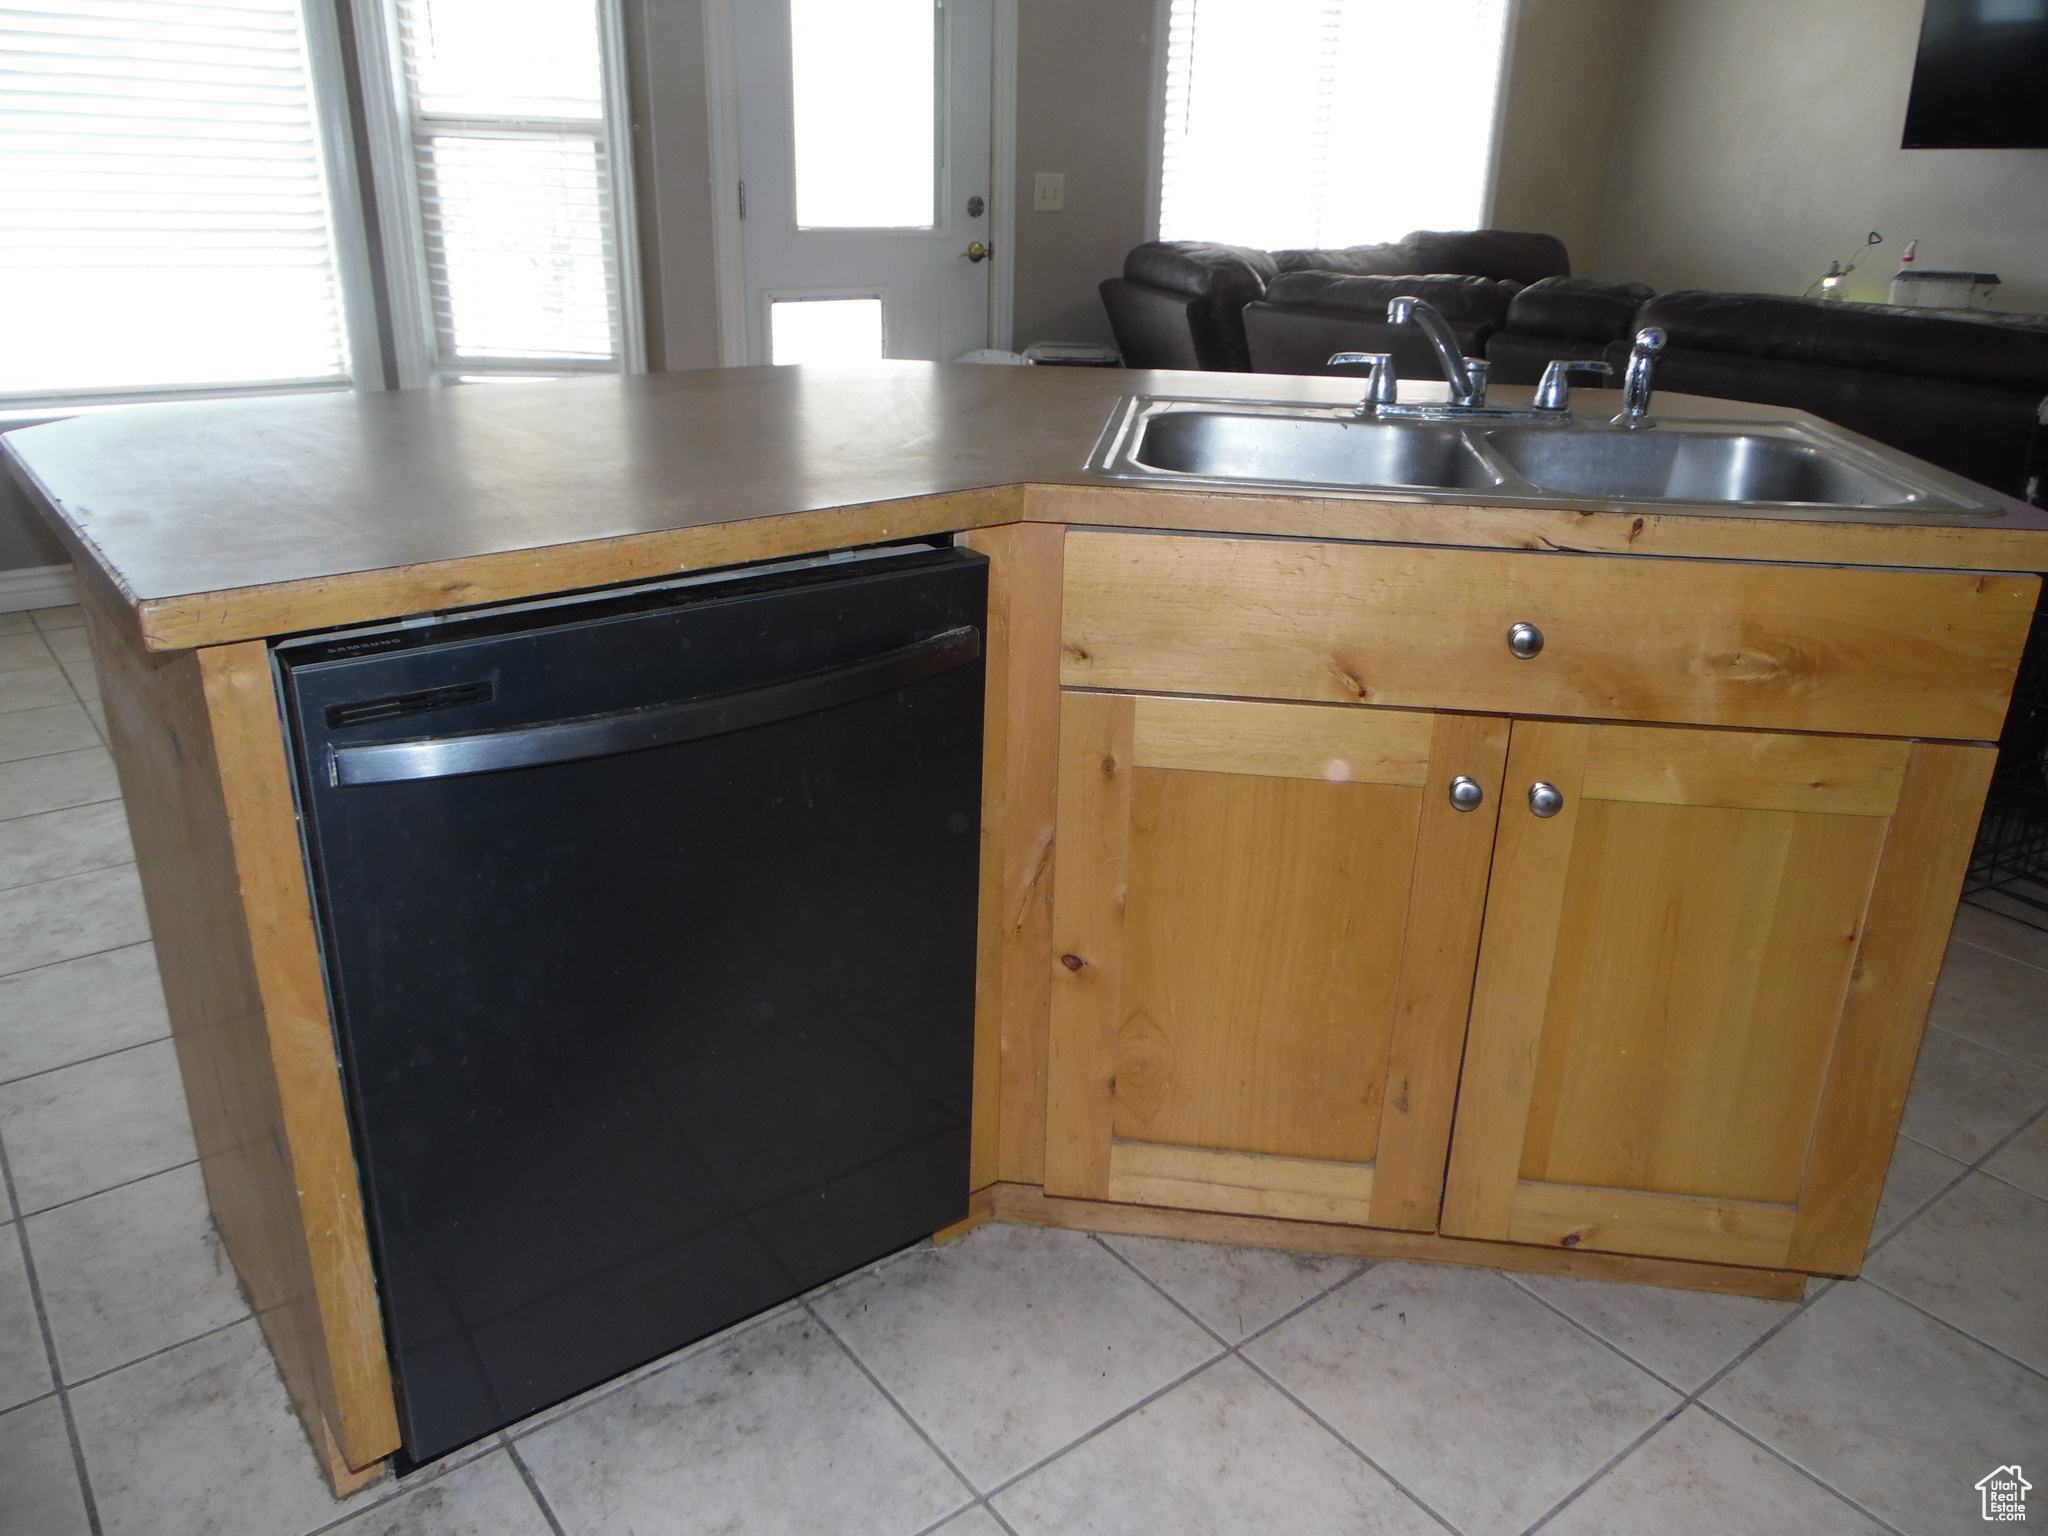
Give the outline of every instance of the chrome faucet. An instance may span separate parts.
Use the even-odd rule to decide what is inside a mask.
[[[1623,410],[1612,419],[1612,425],[1631,430],[1655,425],[1648,413],[1652,395],[1654,360],[1667,344],[1667,333],[1659,327],[1649,326],[1637,331],[1626,367],[1623,386],[1624,398]]]
[[[1384,407],[1393,405],[1397,402],[1398,384],[1393,357],[1387,353],[1345,352],[1333,353],[1325,366],[1368,366],[1367,387],[1355,414],[1361,417],[1373,417]]]
[[[1487,382],[1487,364],[1480,360],[1465,357],[1453,331],[1439,311],[1427,301],[1411,296],[1398,296],[1388,302],[1387,323],[1394,325],[1415,324],[1424,332],[1436,351],[1450,391],[1450,404],[1459,407],[1482,407],[1486,404]]]
[[[1551,360],[1544,370],[1533,401],[1534,407],[1539,410],[1559,413],[1568,417],[1570,413],[1570,377],[1577,373],[1604,380],[1611,376],[1611,367],[1603,361],[1574,359]]]

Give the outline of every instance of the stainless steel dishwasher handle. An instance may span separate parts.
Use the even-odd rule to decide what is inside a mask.
[[[597,758],[716,736],[811,713],[899,688],[976,660],[981,654],[981,632],[970,624],[858,662],[757,688],[504,730],[440,738],[329,748],[330,783],[349,786],[444,778]]]

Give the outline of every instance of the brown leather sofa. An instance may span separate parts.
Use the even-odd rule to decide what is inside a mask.
[[[1634,326],[1659,325],[1668,338],[1654,375],[1659,389],[1798,407],[2006,493],[2048,503],[2048,488],[2041,483],[2042,413],[2048,409],[2048,318],[1975,311],[1903,312],[1892,307],[1757,294],[1679,291],[1652,298],[1635,313]],[[1618,369],[1629,343],[1617,340],[1607,358]]]
[[[1327,365],[1331,355],[1345,351],[1392,354],[1399,378],[1442,378],[1441,364],[1424,334],[1412,325],[1391,326],[1386,319],[1389,300],[1406,294],[1426,301],[1444,315],[1466,356],[1485,356],[1489,341],[1505,322],[1516,285],[1482,276],[1439,274],[1402,276],[1346,275],[1322,271],[1293,271],[1275,277],[1262,297],[1245,305],[1243,320],[1253,372],[1313,374],[1347,371]]]
[[[1245,326],[1246,306],[1269,296],[1272,284],[1293,274],[1334,274],[1347,277],[1440,274],[1488,279],[1514,287],[1569,273],[1568,253],[1555,237],[1541,233],[1485,230],[1459,232],[1415,231],[1395,243],[1342,248],[1273,251],[1200,242],[1149,242],[1134,248],[1126,258],[1123,275],[1103,282],[1100,289],[1120,350],[1128,367],[1246,371],[1254,368]],[[1387,346],[1360,346],[1352,350],[1396,350]],[[1307,283],[1301,292],[1321,291],[1318,284]],[[1413,344],[1401,337],[1403,353]]]
[[[1625,357],[1641,306],[1654,297],[1654,290],[1641,283],[1610,283],[1584,278],[1563,277],[1541,280],[1515,293],[1509,303],[1504,325],[1487,339],[1485,355],[1491,366],[1491,377],[1495,382],[1533,384],[1539,380],[1550,360],[1608,360],[1618,342]]]

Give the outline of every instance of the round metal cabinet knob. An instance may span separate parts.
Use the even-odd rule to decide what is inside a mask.
[[[1545,637],[1539,628],[1530,623],[1519,622],[1512,625],[1508,632],[1508,643],[1511,654],[1520,659],[1531,659],[1540,654],[1544,647]]]
[[[1544,781],[1539,781],[1531,785],[1528,796],[1531,812],[1539,818],[1550,818],[1558,814],[1564,806],[1564,796],[1554,785]]]
[[[1470,812],[1480,807],[1484,800],[1483,786],[1469,776],[1459,775],[1450,782],[1449,796],[1451,803],[1457,811]]]

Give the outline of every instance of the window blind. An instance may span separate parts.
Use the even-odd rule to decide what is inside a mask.
[[[8,311],[0,359],[0,395],[15,401],[61,399],[69,392],[167,392],[196,387],[345,385],[350,371],[332,225],[299,0],[41,0],[40,5],[0,9],[0,276]]]
[[[600,24],[596,0],[396,0],[394,11],[438,371],[447,374],[618,367],[622,324],[612,165],[607,147]]]
[[[1160,238],[1209,240],[1272,249],[1339,246],[1396,239],[1413,228],[1468,229],[1484,223],[1508,0],[1173,0],[1169,21],[1160,204]]]

